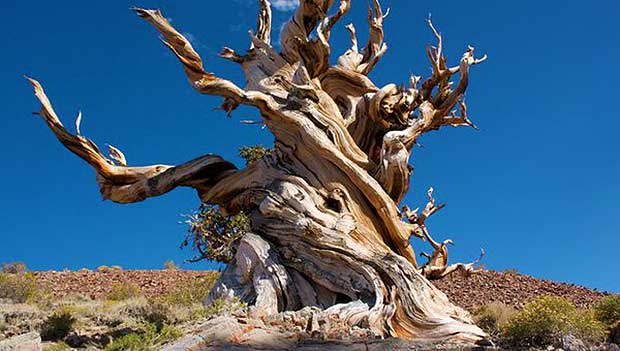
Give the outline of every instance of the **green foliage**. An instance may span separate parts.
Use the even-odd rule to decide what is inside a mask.
[[[620,295],[611,295],[602,298],[594,307],[595,314],[596,318],[607,326],[610,327],[619,323],[620,321]]]
[[[615,343],[620,343],[620,295],[612,295],[602,298],[594,307],[594,311],[595,317],[605,325],[609,332],[609,341]]]
[[[164,269],[167,270],[179,270],[180,268],[176,265],[174,261],[170,260],[168,260],[164,262]]]
[[[61,310],[49,316],[43,324],[41,328],[41,336],[42,340],[58,340],[63,338],[68,335],[76,321],[76,320],[69,311]]]
[[[250,230],[250,222],[249,217],[242,212],[232,215],[224,215],[217,205],[203,204],[195,214],[189,216],[189,218],[186,222],[189,226],[187,235],[181,246],[182,247],[190,246],[199,253],[189,261],[196,262],[205,259],[227,263],[231,261],[234,256],[234,243]]]
[[[512,316],[503,329],[503,341],[510,347],[540,347],[557,344],[562,336],[570,334],[586,342],[594,342],[602,340],[605,334],[604,326],[594,318],[594,314],[590,310],[583,311],[579,310],[566,298],[552,296],[545,296],[534,300],[526,304],[522,310]]]
[[[260,145],[253,146],[244,146],[239,149],[239,155],[246,160],[246,165],[249,165],[256,161],[261,159],[268,155],[273,153],[273,148],[266,148]]]
[[[21,262],[13,262],[11,263],[3,263],[2,266],[2,273],[11,274],[19,274],[26,273],[27,271],[27,267],[25,263]]]
[[[221,213],[219,206],[208,204],[203,204],[196,213],[188,216],[189,218],[186,222],[188,225],[188,231],[186,237],[180,247],[191,247],[198,253],[188,262],[196,262],[204,259],[226,263],[230,262],[234,256],[234,243],[250,230],[250,221],[248,216],[242,212],[230,215]],[[246,164],[249,165],[273,153],[273,148],[266,148],[260,145],[254,146],[247,146],[239,148],[239,155],[246,160]]]
[[[132,333],[117,339],[105,347],[104,351],[149,351],[157,349],[162,344],[178,339],[182,334],[180,330],[174,327],[165,324],[159,331],[156,326],[147,323],[140,332]]]
[[[0,273],[0,298],[4,299],[8,299],[16,303],[23,303],[33,299],[40,293],[37,283],[36,277],[31,273],[19,273],[15,274],[11,273]]]
[[[502,303],[493,303],[477,308],[474,312],[474,322],[492,337],[498,337],[500,334],[502,329],[507,323],[511,316],[515,314],[516,310],[510,306]]]
[[[161,298],[162,302],[172,305],[180,305],[189,306],[193,304],[202,304],[207,297],[219,275],[218,273],[214,272],[204,277],[190,280],[180,285],[178,285]]]
[[[126,300],[124,304],[118,309],[121,315],[130,317],[142,322],[145,322],[155,326],[158,331],[162,329],[164,325],[176,322],[175,317],[170,305],[164,303],[164,302],[156,300],[148,300],[144,298],[137,298],[139,299]]]
[[[137,284],[129,282],[119,283],[117,282],[112,284],[111,289],[106,295],[106,299],[112,301],[121,301],[136,297],[141,296],[141,292],[140,288]]]
[[[205,316],[210,316],[222,313],[223,312],[232,312],[240,308],[244,308],[245,304],[240,302],[236,296],[230,300],[220,299],[214,300],[210,305],[205,308]]]

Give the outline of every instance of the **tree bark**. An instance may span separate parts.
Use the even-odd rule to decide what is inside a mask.
[[[61,124],[38,82],[30,79],[42,104],[41,115],[58,138],[67,148],[94,166],[103,197],[119,203],[135,202],[163,194],[177,186],[194,187],[203,202],[216,204],[229,213],[243,212],[251,214],[251,231],[240,241],[234,262],[229,265],[211,294],[211,299],[236,296],[253,304],[253,312],[259,315],[298,309],[305,306],[318,306],[347,320],[350,324],[368,327],[380,335],[425,340],[477,341],[487,336],[472,322],[465,310],[455,306],[427,280],[447,270],[447,254],[425,265],[418,265],[410,241],[411,235],[430,239],[424,220],[434,213],[434,199],[429,194],[429,207],[419,216],[413,211],[400,212],[398,205],[408,189],[412,170],[408,165],[411,148],[422,133],[445,126],[473,125],[467,116],[463,96],[468,83],[470,66],[484,61],[474,58],[472,47],[465,53],[458,66],[449,68],[442,54],[442,37],[428,21],[439,43],[427,50],[434,72],[418,89],[419,77],[411,77],[408,89],[391,84],[381,88],[375,86],[367,76],[387,50],[383,30],[384,15],[377,0],[369,11],[369,39],[365,47],[359,50],[354,28],[348,25],[353,45],[339,58],[337,66],[330,66],[329,30],[348,12],[350,1],[341,0],[334,14],[327,17],[334,0],[302,0],[298,9],[281,34],[281,53],[271,46],[271,12],[268,0],[260,0],[257,35],[251,34],[251,47],[244,55],[225,47],[220,56],[239,63],[248,83],[244,89],[203,69],[202,61],[189,42],[156,10],[135,9],[138,15],[150,22],[163,37],[163,41],[181,61],[191,85],[201,93],[224,97],[223,109],[230,113],[240,104],[254,106],[260,111],[264,124],[275,136],[275,152],[241,170],[217,156],[207,155],[179,166],[127,167],[124,155],[115,147],[107,159],[93,142],[79,135],[71,135]],[[449,79],[457,73],[460,79],[454,88]],[[459,115],[451,110],[456,106],[461,110]],[[316,29],[316,37],[309,35]]]

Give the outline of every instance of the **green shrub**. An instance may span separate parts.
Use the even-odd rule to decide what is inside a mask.
[[[611,295],[602,298],[594,307],[595,315],[597,319],[609,327],[616,324],[616,323],[620,322],[620,295]]]
[[[175,313],[172,311],[171,307],[159,301],[151,300],[144,298],[140,298],[136,299],[125,300],[118,308],[118,311],[121,315],[130,317],[140,321],[148,323],[156,326],[158,331],[166,324],[171,324],[176,322]]]
[[[121,301],[136,297],[141,296],[141,292],[140,287],[136,284],[131,282],[127,282],[121,283],[116,282],[112,284],[111,289],[106,295],[106,299],[112,301]]]
[[[138,333],[132,333],[114,340],[108,345],[104,349],[104,351],[148,351],[152,350],[150,346],[144,343],[144,339],[142,335]]]
[[[182,284],[177,286],[169,291],[161,298],[161,302],[173,305],[182,305],[189,306],[196,303],[202,304],[207,297],[219,275],[218,273],[214,272],[204,277],[190,280]]]
[[[53,314],[46,319],[41,328],[41,336],[42,340],[58,340],[63,338],[68,335],[76,321],[76,320],[69,311],[58,311]]]
[[[158,331],[155,325],[146,324],[140,332],[132,333],[117,339],[105,347],[104,351],[149,351],[157,349],[157,347],[168,342],[178,339],[182,334],[180,330],[174,327],[166,325]]]
[[[274,149],[272,148],[266,148],[260,145],[256,145],[254,146],[244,146],[239,149],[239,155],[246,160],[246,165],[250,165],[254,162],[263,158],[267,155],[272,154]]]
[[[16,303],[23,303],[31,300],[40,293],[37,283],[36,277],[31,273],[20,273],[14,274],[4,273],[0,273],[0,298],[4,299],[8,299]]]
[[[509,318],[508,322],[502,330],[503,342],[512,347],[540,347],[558,344],[562,336],[571,334],[585,342],[594,342],[602,340],[605,334],[604,326],[594,318],[592,311],[580,311],[566,298],[552,296],[545,296],[534,300],[526,304],[523,309]]]
[[[235,243],[250,230],[250,219],[245,213],[241,212],[234,214],[227,214],[220,210],[220,206],[208,204],[202,204],[196,213],[187,216],[188,231],[181,247],[190,247],[198,253],[191,259],[187,262],[195,262],[206,259],[226,263],[231,262],[235,254]]]
[[[232,312],[240,308],[244,308],[245,304],[240,302],[236,296],[230,300],[220,299],[214,300],[211,304],[205,307],[204,313],[204,317],[216,315],[223,312]]]
[[[27,267],[25,263],[21,262],[13,262],[11,263],[3,263],[2,266],[2,273],[13,274],[27,273]]]
[[[611,342],[620,343],[620,295],[611,295],[602,298],[594,307],[595,317],[605,325],[609,332],[609,338]]]
[[[476,309],[473,314],[475,323],[486,332],[493,337],[498,337],[500,334],[502,329],[507,323],[510,317],[516,313],[516,310],[512,307],[502,303],[492,303]]]

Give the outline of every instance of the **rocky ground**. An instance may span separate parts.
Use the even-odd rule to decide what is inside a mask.
[[[471,311],[477,306],[486,305],[493,302],[501,302],[519,308],[526,302],[536,297],[544,295],[556,295],[565,297],[572,301],[579,307],[587,307],[597,301],[608,293],[597,291],[576,285],[543,280],[513,272],[504,272],[488,271],[468,278],[455,274],[434,282],[454,303]],[[38,280],[42,286],[47,288],[56,298],[61,298],[74,295],[79,295],[95,299],[105,296],[110,290],[114,283],[132,282],[139,286],[145,296],[152,297],[161,296],[174,287],[199,277],[205,277],[214,273],[206,271],[164,270],[112,270],[104,272],[82,270],[78,272],[56,272],[52,271],[35,273]]]
[[[155,297],[162,296],[176,286],[182,285],[194,279],[210,276],[216,272],[211,271],[167,270],[126,270],[109,268],[101,271],[81,270],[76,272],[70,271],[53,271],[33,272],[42,289],[49,292],[57,299],[75,296],[83,296],[92,299],[99,299],[105,297],[110,291],[115,283],[133,283],[140,287],[141,292],[147,297]]]
[[[524,303],[540,296],[549,295],[561,296],[570,300],[577,306],[582,308],[590,306],[608,293],[595,290],[573,284],[562,283],[540,279],[510,271],[504,272],[488,271],[465,278],[457,273],[433,282],[437,287],[447,294],[451,301],[470,311],[477,306],[486,305],[493,302],[501,302],[519,309]]]
[[[183,286],[189,287],[198,281],[214,281],[214,271],[155,270],[123,270],[119,268],[102,267],[96,270],[33,272],[41,291],[45,291],[45,302],[19,304],[0,300],[0,351],[7,349],[4,344],[18,341],[28,343],[15,336],[32,331],[36,342],[41,343],[38,332],[48,325],[51,311],[70,311],[76,320],[73,330],[61,340],[43,343],[43,347],[56,350],[87,347],[91,350],[102,350],[114,340],[120,340],[126,335],[149,335],[152,339],[138,340],[138,343],[153,343],[148,349],[161,349],[166,351],[195,350],[299,349],[306,350],[424,350],[479,349],[498,350],[494,348],[476,348],[471,345],[437,344],[413,344],[394,339],[379,340],[367,330],[349,326],[330,315],[310,307],[294,312],[284,312],[268,318],[256,318],[245,309],[227,305],[207,309],[201,304],[209,290],[190,290],[198,293],[189,304],[172,298],[185,295]],[[499,301],[519,309],[526,302],[541,295],[557,295],[567,298],[580,307],[589,307],[607,294],[580,286],[538,279],[511,271],[505,272],[488,271],[468,278],[456,274],[434,282],[455,303],[472,312],[478,307]],[[158,316],[164,316],[177,336],[163,340],[164,334],[145,334],[143,322]],[[110,293],[120,286],[132,286],[140,290],[127,299],[111,301]],[[620,351],[611,344],[602,344],[592,349]],[[562,347],[566,350],[582,348]],[[109,350],[126,349],[116,347]],[[68,348],[57,348],[63,345]]]

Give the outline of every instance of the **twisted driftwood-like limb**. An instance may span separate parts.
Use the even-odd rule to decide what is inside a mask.
[[[211,186],[223,178],[235,172],[237,168],[232,164],[215,155],[205,155],[178,166],[160,165],[155,165],[139,167],[127,167],[124,154],[114,146],[109,146],[110,159],[105,157],[95,143],[79,134],[81,113],[76,120],[77,135],[73,135],[68,132],[60,121],[42,87],[35,79],[28,78],[29,82],[33,85],[36,95],[41,103],[41,111],[36,113],[41,116],[50,129],[62,144],[73,153],[90,164],[96,172],[100,191],[104,199],[108,199],[120,203],[129,203],[142,201],[149,197],[158,196],[168,192],[178,186],[194,187],[199,193],[208,191]]]
[[[169,24],[169,23],[159,10],[148,10],[137,8],[132,9],[141,17],[148,21],[156,28],[163,38],[162,42],[174,53],[184,66],[185,73],[194,89],[204,94],[221,96],[225,98],[222,108],[228,112],[232,111],[238,104],[245,104],[257,107],[262,110],[269,111],[268,107],[270,100],[263,94],[256,92],[248,93],[230,81],[217,77],[213,73],[209,73],[204,70],[202,60],[193,48],[188,40]]]
[[[118,202],[133,202],[162,194],[177,186],[189,186],[197,189],[201,201],[217,205],[225,213],[233,214],[242,211],[251,217],[251,231],[239,241],[235,255],[211,295],[211,299],[234,296],[253,305],[252,313],[259,316],[316,305],[326,314],[335,314],[350,324],[370,328],[377,335],[429,340],[479,341],[487,336],[471,320],[465,311],[453,305],[428,281],[456,270],[472,272],[475,263],[448,265],[446,243],[436,243],[426,229],[425,220],[443,206],[436,205],[429,191],[429,203],[419,216],[413,211],[405,210],[407,222],[403,220],[398,204],[408,190],[412,169],[408,164],[413,145],[422,134],[449,125],[475,127],[468,117],[463,97],[468,84],[470,67],[485,60],[475,58],[470,47],[457,67],[448,68],[443,52],[443,39],[429,20],[429,24],[439,43],[427,51],[433,68],[432,75],[419,86],[422,77],[411,76],[408,88],[393,83],[379,88],[367,77],[385,52],[383,21],[385,16],[378,1],[373,0],[369,15],[370,34],[367,44],[360,51],[354,29],[350,26],[352,45],[335,66],[330,65],[330,36],[332,28],[345,16],[351,5],[349,0],[340,0],[332,13],[335,0],[301,0],[299,7],[280,35],[281,53],[271,47],[271,8],[268,0],[260,0],[256,34],[250,32],[251,47],[244,54],[225,47],[219,55],[240,64],[247,80],[244,88],[205,70],[201,59],[189,42],[156,10],[134,9],[137,14],[151,23],[162,36],[164,43],[179,59],[192,86],[200,93],[224,97],[223,109],[229,113],[242,104],[258,108],[263,124],[275,136],[274,152],[238,171],[233,165],[216,156],[204,156],[179,166],[126,167],[125,155],[111,146],[109,159],[102,155],[95,144],[79,135],[79,117],[77,124],[78,136],[68,133],[54,113],[39,84],[31,80],[43,106],[41,114],[52,131],[64,145],[94,167],[103,196]],[[410,242],[412,236],[428,240],[434,250],[429,263],[419,266]],[[455,85],[449,81],[458,73],[459,79]]]

